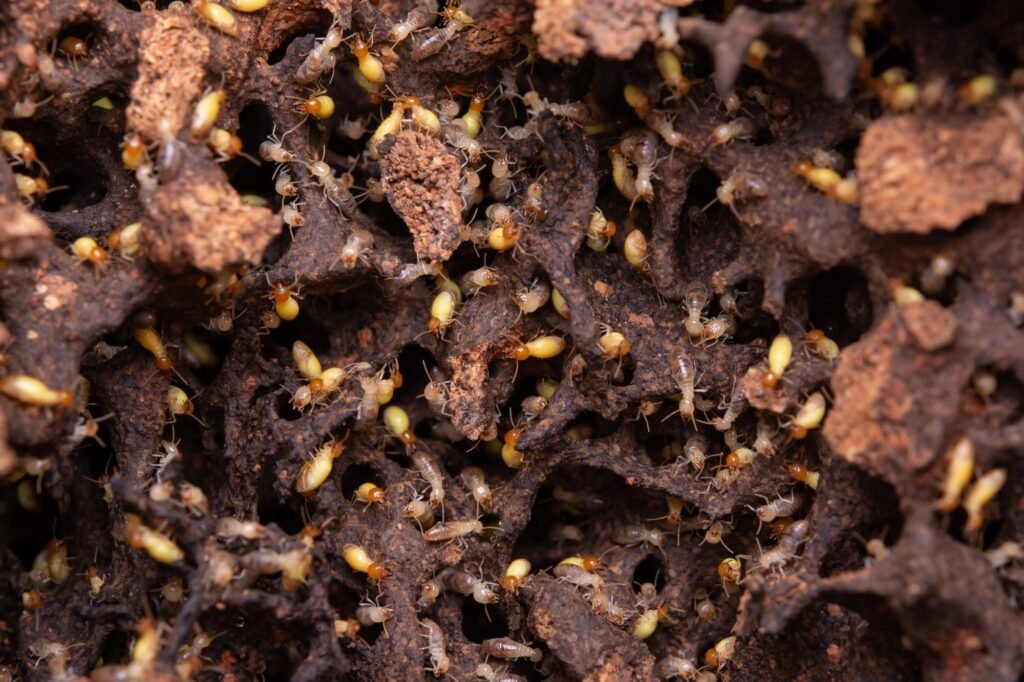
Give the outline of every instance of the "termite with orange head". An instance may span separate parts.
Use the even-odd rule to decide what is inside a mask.
[[[310,496],[327,480],[333,468],[333,461],[341,455],[344,449],[344,442],[332,439],[316,450],[311,458],[303,464],[295,479],[295,485],[296,491],[305,496]]]
[[[352,570],[359,572],[366,573],[370,580],[377,581],[387,576],[390,572],[388,568],[381,563],[373,560],[364,548],[353,543],[347,543],[342,548],[342,557]]]

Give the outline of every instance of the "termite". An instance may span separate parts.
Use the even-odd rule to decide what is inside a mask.
[[[444,27],[437,29],[417,42],[414,46],[412,52],[413,61],[418,62],[436,54],[463,29],[475,23],[474,19],[459,6],[454,4],[448,4],[442,13],[445,23]]]
[[[783,533],[777,545],[770,549],[763,551],[757,559],[757,569],[762,571],[773,570],[777,567],[782,567],[795,556],[800,547],[808,538],[810,531],[810,524],[805,520],[798,520],[790,525]]]
[[[337,49],[343,41],[343,34],[340,28],[332,25],[328,30],[324,38],[319,40],[313,48],[306,56],[303,62],[296,71],[294,78],[300,84],[307,85],[318,79],[323,72],[333,70],[337,60],[332,50]]]
[[[446,590],[466,596],[470,596],[478,603],[484,605],[493,603],[498,600],[498,596],[491,588],[490,584],[485,582],[466,572],[448,566],[438,574],[437,578]]]
[[[704,332],[703,310],[708,302],[708,295],[706,287],[700,282],[694,281],[687,286],[684,297],[687,318],[684,324],[685,329],[692,339],[700,338]]]
[[[441,506],[445,500],[444,479],[444,474],[440,465],[433,456],[422,450],[416,450],[411,455],[413,465],[430,487],[429,503],[434,507]]]
[[[427,502],[417,497],[404,506],[401,511],[402,517],[414,519],[420,527],[421,532],[433,526],[435,522],[435,517],[433,507]]]
[[[414,32],[429,27],[438,11],[437,0],[420,0],[415,8],[410,10],[403,21],[393,24],[389,32],[389,39],[396,45],[406,39]]]
[[[550,297],[551,288],[547,283],[540,279],[536,279],[526,287],[519,288],[512,293],[513,300],[524,314],[529,314],[534,312],[546,304]]]
[[[529,561],[524,558],[517,558],[510,562],[506,569],[502,584],[503,588],[513,594],[517,593],[523,581],[530,574],[532,567]]]
[[[789,365],[792,357],[792,343],[788,336],[781,334],[774,338],[769,348],[768,359],[769,371],[763,375],[762,384],[767,388],[774,388],[782,376]]]
[[[427,639],[427,650],[431,661],[432,671],[435,677],[440,677],[447,674],[451,666],[451,662],[445,650],[445,641],[443,632],[440,626],[435,622],[428,618],[420,619],[420,624],[426,631],[424,635]]]
[[[672,377],[681,393],[677,411],[684,420],[689,419],[696,426],[694,413],[695,409],[694,399],[696,390],[694,385],[696,378],[696,370],[693,362],[686,351],[681,348],[675,348],[672,353],[671,366]]]
[[[478,467],[470,466],[462,470],[461,477],[463,483],[471,493],[478,506],[482,507],[486,509],[492,503],[492,492],[486,480],[483,470]]]
[[[663,546],[665,541],[665,534],[660,530],[640,525],[630,524],[617,528],[612,537],[614,542],[624,545],[633,545],[646,543],[659,548]]]
[[[522,676],[509,672],[501,668],[497,668],[488,663],[479,663],[474,670],[474,674],[479,678],[489,682],[526,682],[526,678]]]
[[[812,329],[805,334],[804,341],[811,349],[814,353],[823,359],[830,361],[835,361],[840,356],[840,349],[837,343],[825,335],[823,331],[816,329]]]
[[[357,608],[355,613],[356,619],[362,626],[370,627],[374,625],[383,624],[394,615],[394,609],[387,606],[381,606],[375,602],[365,599]]]
[[[984,523],[984,508],[999,492],[1007,480],[1007,471],[1003,468],[996,468],[979,477],[975,482],[966,492],[963,499],[963,507],[967,514],[967,521],[965,525],[965,530],[971,533],[979,531]]]
[[[804,439],[810,430],[820,427],[826,412],[826,402],[824,396],[821,392],[813,392],[807,399],[789,425],[789,432],[791,437],[796,440]]]
[[[422,533],[424,539],[430,542],[441,542],[463,537],[473,534],[478,534],[482,533],[484,528],[482,522],[478,519],[476,520],[454,521],[443,521],[434,525]]]
[[[295,479],[295,490],[305,496],[309,496],[319,488],[328,478],[333,468],[333,461],[339,457],[344,450],[344,441],[331,440],[316,450],[312,457],[303,464]]]
[[[481,651],[484,655],[507,660],[512,660],[520,658],[525,658],[535,663],[540,662],[543,657],[543,651],[518,642],[508,637],[485,639],[481,644]]]
[[[685,680],[694,680],[698,673],[697,667],[691,660],[676,656],[670,656],[659,660],[655,666],[654,672],[658,679],[667,680],[674,678],[679,678]]]
[[[950,449],[948,456],[949,462],[945,479],[943,483],[942,496],[935,502],[935,508],[940,511],[951,512],[960,504],[961,495],[972,477],[974,468],[974,448],[971,439],[963,437]]]
[[[804,500],[803,496],[792,492],[789,497],[779,497],[775,500],[769,501],[765,497],[765,504],[759,506],[755,508],[747,506],[754,511],[760,523],[770,523],[781,517],[789,517],[798,511]]]
[[[361,260],[365,260],[366,254],[370,252],[374,245],[374,238],[373,234],[366,230],[360,229],[355,229],[349,235],[342,249],[339,259],[346,269],[351,269]]]
[[[717,431],[729,432],[733,427],[735,420],[747,409],[747,402],[743,395],[737,390],[733,395],[728,404],[725,412],[721,417],[717,417],[712,420],[712,424]]]
[[[712,143],[718,146],[724,145],[735,139],[742,139],[751,137],[755,131],[754,124],[752,120],[746,117],[740,117],[732,121],[715,127],[711,135],[711,139]]]
[[[384,565],[371,559],[365,550],[361,547],[352,543],[347,543],[342,548],[342,556],[351,569],[358,572],[366,573],[371,580],[377,581],[387,576],[390,572]]]
[[[718,669],[723,667],[731,660],[735,653],[736,640],[736,636],[729,636],[717,642],[717,643],[705,653],[705,661],[708,665]]]

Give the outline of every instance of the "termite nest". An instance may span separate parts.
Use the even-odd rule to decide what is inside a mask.
[[[1024,472],[1014,457],[1024,448],[1024,4],[896,0],[439,1],[435,0],[13,0],[0,7],[0,619],[0,680],[558,680],[1017,679],[1023,674]]]

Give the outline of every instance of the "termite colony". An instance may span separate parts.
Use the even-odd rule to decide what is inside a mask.
[[[41,12],[20,1],[0,6],[0,485],[0,680],[97,679],[677,679],[681,680],[1019,678],[1024,591],[1020,451],[1024,402],[1024,214],[1024,53],[1017,38],[1024,16],[1005,2],[974,9],[887,0],[615,3],[440,0],[56,0]]]

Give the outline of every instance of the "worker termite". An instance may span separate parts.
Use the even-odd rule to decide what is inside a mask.
[[[26,141],[20,134],[15,131],[9,130],[0,130],[0,148],[16,162],[30,169],[34,163],[39,164],[45,175],[48,174],[48,169],[38,159],[35,147],[32,143]]]
[[[199,142],[205,139],[213,126],[219,114],[221,108],[226,98],[226,94],[221,88],[204,94],[196,104],[190,123],[190,133],[194,142]],[[212,4],[224,11],[222,7]]]
[[[761,552],[756,563],[756,570],[761,571],[780,569],[792,559],[796,557],[796,553],[809,536],[810,532],[809,522],[805,520],[798,520],[791,524],[783,533],[776,547]]]
[[[778,429],[769,422],[767,417],[761,416],[758,421],[756,428],[756,435],[753,447],[759,454],[766,457],[774,454],[775,449],[772,438]]]
[[[400,22],[393,24],[389,32],[389,38],[395,46],[409,37],[412,33],[430,26],[438,11],[437,0],[420,0],[414,8],[410,10],[404,19]]]
[[[731,660],[735,653],[736,640],[736,636],[729,636],[717,642],[712,648],[706,650],[705,657],[705,662],[710,666],[720,670],[723,667]]]
[[[281,219],[284,224],[288,226],[290,231],[294,229],[305,225],[305,218],[301,211],[302,203],[295,201],[282,205]]]
[[[380,606],[377,602],[371,601],[368,597],[360,603],[355,612],[356,619],[360,625],[368,627],[380,624],[385,624],[394,614],[394,609],[388,606]]]
[[[657,139],[651,132],[645,131],[626,136],[619,145],[622,153],[631,159],[637,168],[633,186],[638,198],[649,202],[653,201],[654,195],[653,183],[654,169],[657,163]]]
[[[617,358],[621,359],[628,355],[632,346],[625,335],[618,331],[614,330],[607,325],[603,325],[604,333],[598,338],[598,345],[601,350],[603,359],[609,360]]]
[[[968,105],[974,106],[986,101],[997,93],[999,85],[995,76],[988,74],[982,74],[971,79],[956,89],[956,94],[959,100]]]
[[[44,197],[50,190],[49,184],[43,177],[33,177],[18,173],[14,173],[15,186],[21,199],[27,206],[31,206],[37,197]]]
[[[352,38],[351,49],[358,62],[358,73],[370,83],[376,85],[380,85],[384,83],[386,78],[386,73],[383,64],[379,58],[371,53],[369,45],[364,39],[361,34],[355,34]]]
[[[325,197],[347,217],[352,217],[358,213],[358,205],[343,180],[336,176],[333,168],[323,160],[316,160],[307,163],[307,168],[322,189]]]
[[[792,479],[802,482],[815,491],[820,483],[820,472],[810,470],[806,465],[799,463],[791,463],[787,465],[787,471]]]
[[[663,604],[656,608],[649,608],[643,611],[633,624],[632,631],[633,637],[640,640],[646,639],[653,635],[657,627],[658,623],[668,617],[668,604]]]
[[[275,181],[275,190],[277,194],[283,197],[290,197],[298,195],[298,185],[293,179],[287,170],[281,170],[278,175]]]
[[[346,269],[351,269],[361,260],[365,260],[366,256],[373,248],[375,240],[373,234],[366,230],[360,229],[355,229],[349,235],[343,247],[340,255],[338,259]]]
[[[245,521],[237,519],[233,517],[223,517],[218,520],[216,527],[216,535],[221,538],[228,539],[242,538],[250,540],[255,540],[261,538],[263,534],[263,526],[256,521]]]
[[[480,292],[483,288],[496,285],[500,280],[500,276],[497,270],[487,266],[466,272],[460,280],[460,287],[467,296],[474,295]]]
[[[736,167],[716,189],[716,200],[725,206],[729,207],[733,214],[739,217],[736,208],[738,202],[748,199],[765,198],[768,194],[768,187],[762,180],[751,175],[742,169]]]
[[[790,362],[792,357],[792,343],[787,335],[781,334],[774,338],[769,348],[768,357],[769,370],[764,375],[762,381],[763,385],[767,388],[773,388],[782,377]]]
[[[238,23],[234,16],[224,7],[208,0],[191,0],[191,5],[202,18],[210,25],[214,28],[223,33],[230,36],[237,36],[238,32]]]
[[[484,605],[494,603],[499,599],[498,594],[493,591],[491,584],[477,578],[471,574],[448,566],[440,572],[436,578],[447,591],[471,597],[478,603]]]
[[[703,311],[708,302],[708,294],[707,289],[700,281],[693,281],[687,287],[684,294],[684,306],[687,316],[684,326],[691,339],[696,339],[702,337],[704,330]]]
[[[310,459],[303,464],[295,479],[295,488],[301,495],[310,496],[327,480],[333,468],[333,461],[344,452],[344,442],[332,439],[316,450]]]
[[[715,127],[710,136],[712,143],[718,146],[724,145],[736,139],[743,139],[751,137],[755,131],[754,123],[750,118],[744,117],[739,117],[732,121]]]
[[[689,681],[695,680],[698,673],[697,667],[691,660],[676,656],[669,656],[659,660],[655,666],[654,671],[655,676],[661,680],[668,680],[674,678],[678,678]]]
[[[294,153],[286,149],[283,145],[284,136],[279,139],[276,135],[276,124],[270,135],[265,141],[260,144],[259,149],[260,156],[264,159],[279,164],[284,164],[293,162],[297,159]],[[279,190],[278,193],[286,196],[290,196],[294,194],[286,194]]]
[[[820,427],[826,412],[826,403],[824,395],[820,392],[813,392],[807,399],[798,411],[789,425],[789,432],[791,437],[796,440],[804,439],[810,430]]]
[[[708,320],[704,323],[701,336],[701,345],[710,345],[727,338],[735,331],[735,322],[729,315],[719,315]]]
[[[789,497],[780,497],[770,501],[765,497],[765,503],[755,508],[747,506],[754,511],[759,521],[759,531],[761,523],[770,523],[778,518],[789,517],[796,513],[802,505],[804,498],[803,496],[792,492]]]
[[[132,332],[135,339],[142,347],[153,355],[157,368],[164,371],[173,369],[173,364],[161,337],[152,325],[156,322],[150,313],[140,313],[133,317]],[[138,322],[148,322],[145,326],[140,326]]]
[[[123,258],[130,261],[141,249],[141,223],[132,223],[122,228],[111,231],[106,238],[107,244],[111,251]]]
[[[1003,468],[996,468],[979,477],[971,487],[964,493],[963,502],[963,507],[967,514],[967,521],[965,525],[965,531],[973,534],[980,530],[984,522],[984,508],[999,492],[1007,480],[1007,471]]]
[[[418,62],[436,54],[460,32],[469,26],[474,24],[475,20],[457,4],[448,4],[441,13],[446,25],[439,29],[435,29],[428,35],[417,41],[412,50],[413,61]]]
[[[430,618],[424,618],[418,622],[427,631],[423,634],[427,639],[427,649],[431,664],[431,671],[435,677],[441,677],[447,674],[451,666],[450,660],[445,650],[445,643],[444,634],[440,626]]]
[[[422,533],[423,538],[429,542],[439,542],[462,538],[469,535],[482,533],[484,529],[482,522],[478,520],[452,521],[444,521],[437,523]]]
[[[934,256],[920,276],[921,287],[924,293],[934,296],[941,294],[945,288],[948,280],[955,272],[956,266],[952,255],[945,253],[939,253]]]
[[[942,489],[942,496],[935,502],[935,508],[944,512],[953,511],[959,505],[962,492],[970,481],[973,474],[974,464],[974,448],[971,440],[965,437],[959,440],[950,450],[948,454],[949,462]]]
[[[630,265],[639,270],[644,270],[648,268],[647,262],[648,252],[646,236],[640,229],[635,229],[627,235],[623,245],[623,253],[625,258]]]
[[[423,500],[417,497],[401,508],[401,515],[406,518],[410,518],[416,521],[420,528],[421,532],[433,526],[435,522],[433,507]]]
[[[640,525],[629,524],[617,528],[612,537],[613,541],[619,544],[626,545],[634,545],[644,543],[660,548],[664,545],[665,539],[665,535],[661,530]]]
[[[525,658],[535,663],[540,662],[543,657],[543,651],[518,642],[508,637],[485,639],[481,644],[481,651],[484,655],[507,660],[512,660],[520,658]]]
[[[685,420],[689,419],[695,425],[695,394],[696,368],[685,349],[677,348],[673,350],[671,362],[671,371],[672,377],[681,394],[676,412]]]
[[[464,484],[471,494],[478,506],[485,508],[489,507],[492,501],[492,493],[490,487],[487,483],[483,470],[475,466],[470,466],[462,470],[460,476]]]
[[[184,553],[170,537],[145,525],[136,514],[125,514],[126,523],[125,528],[125,538],[129,545],[135,548],[145,549],[149,556],[160,563],[172,564],[184,559]]]
[[[443,336],[444,331],[454,322],[455,316],[459,302],[458,298],[452,290],[446,288],[440,291],[433,300],[431,306],[431,316],[428,322],[428,331],[439,336]]]
[[[371,559],[365,549],[358,545],[349,542],[342,547],[342,557],[351,569],[357,572],[366,573],[370,580],[377,581],[387,576],[390,572],[388,568],[382,564]]]
[[[747,409],[747,401],[740,391],[735,391],[727,404],[725,413],[721,417],[716,417],[711,421],[716,430],[724,432],[729,432],[733,427],[734,422]]]
[[[339,47],[343,41],[343,33],[339,26],[331,25],[323,39],[318,39],[312,50],[306,56],[302,63],[296,71],[294,77],[297,82],[303,85],[307,85],[317,80],[323,73],[334,69],[336,62],[336,55],[332,52]]]
[[[441,506],[445,500],[444,479],[444,474],[440,465],[433,456],[422,450],[418,450],[412,453],[411,458],[414,466],[430,487],[429,503],[434,507]]]
[[[525,682],[526,678],[520,675],[508,672],[502,668],[493,666],[488,663],[479,663],[474,670],[475,676],[488,682]]]
[[[282,280],[271,285],[271,290],[269,297],[274,301],[276,314],[280,320],[289,321],[294,320],[298,315],[300,311],[300,307],[298,302],[302,297],[298,290],[297,279],[290,285],[285,284]],[[268,284],[270,284],[269,275],[267,275]]]
[[[550,297],[551,287],[544,281],[538,278],[532,281],[528,286],[519,288],[514,291],[512,295],[513,300],[522,313],[527,314],[533,313],[546,304]]]
[[[517,558],[510,562],[506,569],[502,584],[503,588],[507,591],[513,594],[517,593],[522,583],[530,573],[532,569],[530,562],[524,558]]]
[[[818,329],[812,329],[805,333],[804,340],[805,344],[817,355],[823,359],[831,362],[837,360],[840,354],[840,349],[837,343],[833,340],[826,336],[824,332]]]
[[[25,374],[12,374],[0,378],[0,393],[27,405],[50,407],[60,406],[69,407],[74,404],[74,395],[69,391],[52,389],[40,380]]]

